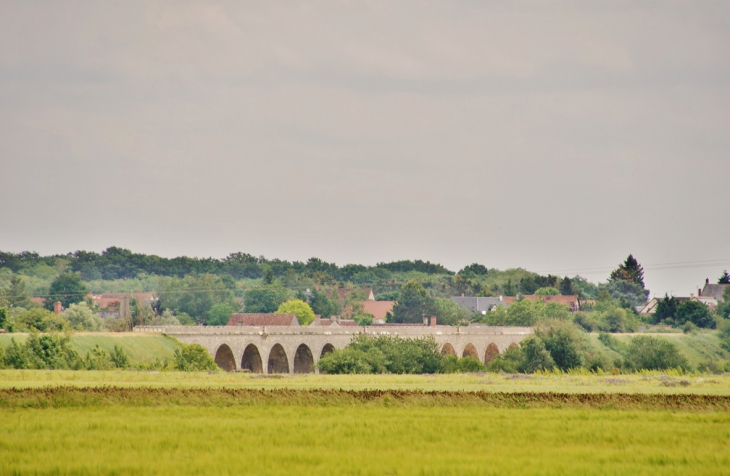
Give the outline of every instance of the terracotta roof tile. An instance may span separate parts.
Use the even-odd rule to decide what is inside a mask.
[[[227,325],[232,326],[240,325],[249,326],[285,326],[289,327],[294,326],[300,326],[295,314],[291,313],[287,314],[271,313],[233,313],[230,318]]]
[[[395,301],[363,301],[363,310],[367,313],[372,314],[374,319],[385,319],[387,313],[392,311]]]

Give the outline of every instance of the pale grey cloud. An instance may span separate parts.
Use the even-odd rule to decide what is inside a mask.
[[[538,271],[611,267],[632,251],[644,264],[730,258],[726,212],[730,111],[730,6],[725,2],[458,2],[436,1],[406,2],[52,2],[4,1],[0,7],[0,249],[62,252],[83,248],[99,250],[113,244],[158,254],[223,255],[236,249],[296,260],[314,255],[340,263],[412,258],[436,260],[456,269],[474,260],[495,267],[522,266]],[[686,292],[724,267],[647,272],[647,281],[653,290]]]

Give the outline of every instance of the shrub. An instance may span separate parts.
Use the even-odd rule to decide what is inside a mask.
[[[584,357],[587,344],[581,330],[575,326],[567,322],[561,321],[554,321],[536,329],[536,336],[539,337],[544,344],[544,348],[548,351],[555,366],[562,370],[582,367],[585,361]]]
[[[41,332],[53,332],[64,331],[68,329],[68,322],[61,315],[57,315],[53,312],[42,308],[35,308],[28,310],[23,310],[11,318],[8,328],[11,332],[30,332],[34,330]]]
[[[522,352],[520,348],[516,346],[508,348],[503,354],[498,355],[487,364],[487,371],[492,372],[499,372],[514,373],[518,372],[520,364],[522,360]]]
[[[110,358],[116,368],[125,368],[129,367],[129,360],[127,355],[124,349],[115,344],[114,349],[110,353]]]
[[[322,358],[319,365],[320,370],[327,373],[380,373],[411,374],[434,373],[439,372],[442,368],[442,359],[437,342],[431,336],[417,339],[405,339],[397,337],[385,336],[357,335],[345,349],[336,350]]]
[[[538,370],[548,370],[554,368],[554,362],[543,341],[538,336],[531,336],[521,342],[522,359],[518,368],[521,372],[532,373]]]
[[[486,370],[486,366],[478,360],[470,356],[460,358],[450,355],[443,358],[442,373],[461,373],[482,372]]]
[[[588,332],[592,332],[598,329],[598,324],[595,319],[591,315],[584,312],[576,312],[573,317],[573,322],[578,326]]]
[[[84,368],[88,370],[108,370],[116,367],[115,366],[108,353],[97,344],[91,352],[87,352],[86,356],[83,361]]]
[[[688,368],[688,363],[686,359],[680,352],[676,345],[666,340],[648,336],[638,336],[631,339],[626,352],[626,365],[633,370],[660,370],[672,368]]]
[[[687,322],[691,322],[697,326],[703,328],[714,328],[716,324],[707,306],[698,301],[686,301],[678,306],[675,316],[675,325],[679,326],[683,325]]]
[[[18,344],[13,337],[10,345],[6,350],[5,365],[12,368],[21,369],[46,369],[50,370],[61,369],[78,369],[82,364],[77,353],[68,346],[70,338],[66,336],[60,336],[52,334],[40,335],[33,332],[23,344]]]
[[[205,348],[198,344],[194,344],[186,345],[184,343],[182,349],[176,349],[174,354],[175,368],[182,371],[195,371],[216,370],[218,367]]]
[[[328,374],[358,374],[383,373],[386,368],[386,359],[384,354],[377,348],[372,348],[367,352],[349,346],[343,349],[338,349],[326,355],[320,359],[317,365],[321,372]]]

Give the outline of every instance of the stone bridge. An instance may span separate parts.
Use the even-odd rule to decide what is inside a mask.
[[[215,361],[223,370],[230,371],[245,370],[257,373],[310,373],[315,371],[315,365],[321,357],[334,350],[344,348],[357,334],[397,336],[403,338],[416,338],[433,335],[443,354],[455,355],[459,357],[471,356],[485,364],[511,346],[516,345],[534,331],[528,327],[499,327],[477,326],[460,327],[440,326],[302,327],[264,326],[136,326],[134,332],[165,333],[185,343],[202,345],[214,357]]]

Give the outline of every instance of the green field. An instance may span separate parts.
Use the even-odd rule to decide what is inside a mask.
[[[82,387],[114,386],[124,387],[203,388],[257,388],[276,389],[280,388],[299,389],[381,389],[451,391],[547,392],[576,393],[606,393],[701,394],[730,395],[730,375],[685,374],[653,372],[626,375],[570,374],[492,374],[392,375],[260,375],[243,373],[205,372],[190,373],[173,371],[162,372],[125,370],[105,371],[74,371],[10,370],[0,370],[0,388],[28,388],[67,385]]]
[[[509,395],[485,394],[483,401],[474,394],[457,393],[428,395],[419,393],[261,390],[188,391],[172,389],[60,389],[0,391],[0,473],[155,474],[623,474],[730,474],[730,417],[728,397],[697,397],[721,402],[721,409],[701,405],[689,410],[665,409],[666,403],[687,397],[666,396],[655,400],[651,395],[617,396],[615,402],[640,400],[649,405],[645,411],[601,408],[599,395],[592,395],[595,405],[581,406],[579,395],[572,395],[573,403],[561,404],[554,394],[528,394],[525,403]],[[51,408],[26,408],[27,404],[41,397],[56,402]],[[507,403],[497,401],[505,396]]]
[[[73,333],[69,344],[71,348],[83,356],[98,344],[101,348],[109,352],[117,345],[123,349],[129,357],[131,365],[151,365],[157,360],[162,361],[166,359],[172,360],[175,349],[180,348],[180,344],[177,340],[160,335],[133,333]],[[15,333],[13,334],[0,334],[0,347],[8,347],[11,343],[14,338],[18,343],[24,342],[29,334]]]

